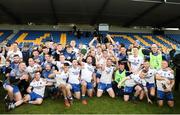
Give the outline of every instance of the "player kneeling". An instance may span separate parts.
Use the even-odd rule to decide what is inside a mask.
[[[106,63],[107,63],[106,65],[102,65],[101,70],[102,72],[99,84],[98,85],[97,97],[101,97],[104,91],[107,91],[110,97],[115,98],[115,94],[112,88],[112,80],[114,69],[114,67],[112,65],[112,60],[109,58]]]
[[[159,106],[163,106],[164,99],[168,100],[167,101],[168,106],[170,107],[174,107],[174,99],[173,95],[172,90],[173,87],[175,82],[174,80],[174,76],[173,72],[174,73],[168,66],[168,62],[166,61],[162,61],[162,69],[160,69],[157,73],[156,77],[157,91],[158,104]]]
[[[77,99],[80,99],[80,68],[79,68],[77,60],[73,60],[72,62],[72,66],[69,70],[69,76],[68,83],[66,87],[67,93],[68,98],[71,104],[72,104],[72,100],[73,101],[71,90],[74,94],[73,96]]]
[[[64,63],[62,68],[64,69],[60,72],[58,71],[54,71],[54,73],[49,75],[49,78],[55,78],[55,85],[59,90],[60,92],[61,90],[64,97],[64,103],[66,107],[70,107],[70,105],[69,101],[67,97],[67,92],[69,91],[66,90],[68,77],[69,75],[69,71],[68,73],[69,68],[69,64],[68,63]]]
[[[81,84],[82,96],[82,104],[85,104],[86,106],[87,102],[87,101],[85,97],[86,91],[87,91],[89,97],[92,97],[93,95],[93,88],[94,86],[93,81],[95,84],[95,75],[94,71],[95,71],[93,66],[92,63],[92,57],[90,56],[88,56],[86,60],[86,63],[82,62],[80,62],[81,66],[81,78],[80,76],[81,80]]]
[[[45,90],[45,86],[47,85],[46,82],[46,80],[42,78],[41,79],[41,75],[40,72],[35,72],[34,77],[34,78],[30,84],[31,85],[27,88],[27,92],[30,94],[25,95],[25,97],[23,99],[24,103],[28,103],[27,102],[31,104],[35,104],[38,105],[42,104]]]
[[[126,77],[121,81],[119,82],[118,87],[120,88],[124,82],[124,101],[129,101],[130,95],[133,94],[133,90],[135,90],[134,96],[132,98],[133,101],[135,102],[139,95],[139,97],[140,101],[142,98],[142,93],[143,95],[145,91],[145,93],[147,98],[148,103],[152,103],[153,102],[149,99],[148,92],[148,91],[146,87],[146,81],[144,79],[145,75],[146,77],[147,72],[146,70],[142,70],[139,74],[131,74],[131,75]]]
[[[155,98],[155,76],[157,72],[157,70],[150,68],[150,66],[149,61],[145,61],[143,65],[144,66],[143,70],[144,68],[147,72],[147,75],[145,77],[146,82],[147,82],[146,86],[149,92],[149,96],[151,100],[154,100]]]

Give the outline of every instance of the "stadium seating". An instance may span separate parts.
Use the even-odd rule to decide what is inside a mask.
[[[53,31],[54,32],[50,31],[20,31],[8,42],[11,43],[16,42],[18,43],[25,42],[29,43],[40,44],[41,42],[50,41],[50,40],[56,42],[56,43],[60,42],[60,36],[61,32]]]
[[[139,40],[141,45],[144,46],[151,46],[151,44],[156,44],[160,47],[168,49],[166,48],[174,48],[176,45],[176,43],[175,43],[170,40],[166,39],[166,37],[164,36],[160,36],[151,34],[137,33],[111,33],[111,35],[113,35],[116,39],[115,38],[115,42],[117,38],[116,37],[119,35],[121,35],[121,38],[123,38],[121,41],[121,43],[124,43],[128,45],[131,43],[134,43],[135,40]],[[129,41],[130,42],[124,42],[123,39],[125,39]],[[117,35],[114,35],[115,34]]]
[[[84,43],[82,44],[87,44],[91,41],[93,37],[91,33],[90,36],[87,37],[85,34],[86,34],[86,32],[82,32],[81,36],[79,39],[74,33],[70,32],[66,32],[67,38],[67,43],[68,43],[72,40],[74,40],[78,43],[76,44]]]
[[[82,44],[87,44],[92,40],[93,36],[94,35],[90,32],[88,33],[90,33],[87,37],[86,34],[88,32],[83,32],[82,31],[81,36],[79,39],[73,32],[69,31],[59,32],[61,31],[35,31],[25,30],[21,30],[8,42],[11,43],[16,42],[20,43],[21,46],[23,42],[24,43],[37,44],[43,43],[47,41],[52,41],[58,43],[64,44],[68,43],[72,40],[74,40],[78,43],[76,44],[84,43]],[[160,47],[167,49],[175,48],[177,43],[174,39],[179,40],[178,37],[180,37],[180,35],[155,35],[147,33],[129,33],[113,32],[108,33],[111,35],[116,42],[123,43],[127,47],[131,44],[138,40],[140,41],[140,45],[147,47],[151,46],[151,44],[156,44]],[[0,32],[0,36],[2,36],[1,34]],[[170,38],[167,37],[169,36]]]
[[[12,30],[0,30],[0,43],[2,43],[5,39],[6,41],[6,38],[10,36],[13,32]]]
[[[167,38],[168,37],[171,39],[173,39],[171,40],[177,43],[180,43],[180,34],[167,34]]]

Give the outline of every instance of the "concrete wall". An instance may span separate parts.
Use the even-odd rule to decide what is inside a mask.
[[[180,34],[180,30],[176,31],[165,31],[165,34]]]
[[[43,30],[58,31],[68,31],[72,30],[73,24],[62,24],[54,26],[52,25],[14,25],[2,24],[4,25],[0,25],[0,29],[5,30],[3,29],[8,30]],[[124,32],[137,33],[141,32],[142,33],[149,33],[152,31],[148,29],[139,29],[127,28],[115,26],[110,26],[110,32]],[[83,31],[94,31],[94,28],[96,27],[89,25],[77,25],[77,29],[78,28]]]

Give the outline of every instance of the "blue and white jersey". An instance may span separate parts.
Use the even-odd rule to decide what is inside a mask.
[[[136,84],[133,79],[128,79],[124,82],[124,86],[129,87],[134,87]]]
[[[34,78],[34,75],[38,68],[42,67],[41,66],[37,64],[32,65],[34,66],[28,66],[27,69],[28,74],[29,73],[31,78]]]
[[[61,79],[65,82],[66,82],[69,76],[69,73],[67,71],[66,74],[63,70],[61,73],[55,75],[55,78],[57,82],[60,78]]]
[[[138,71],[138,70],[142,64],[143,64],[144,60],[143,58],[139,56],[135,57],[132,55],[130,55],[128,59],[129,63],[130,61],[130,66],[132,70],[133,73]]]
[[[37,81],[35,79],[30,83],[30,87],[34,88],[33,89],[33,93],[34,92],[39,95],[43,97],[44,97],[45,87],[46,82],[43,78],[39,78],[41,79]]]
[[[145,80],[145,79],[140,78],[139,74],[133,74],[129,77],[131,77],[131,79],[133,79],[136,84],[139,84],[143,86],[144,87],[146,87],[146,83],[147,83]]]
[[[174,80],[174,74],[171,72],[173,71],[160,69],[157,73],[162,77],[164,77],[168,79],[169,80]],[[164,91],[166,86],[166,88],[170,87],[170,83],[169,85],[165,80],[156,80],[157,88],[157,90]]]
[[[99,53],[98,55],[97,51],[95,57],[98,62],[102,57],[102,53]]]
[[[23,58],[22,52],[19,50],[16,51],[16,52],[12,50],[9,50],[7,53],[7,57],[9,57],[9,59],[12,63],[14,60],[14,55],[17,55],[21,58]]]
[[[145,77],[146,82],[151,83],[149,84],[155,83],[155,76],[157,72],[157,70],[149,68],[147,75]]]
[[[71,62],[69,61],[59,62],[61,61],[57,61],[53,62],[57,67],[59,71],[62,71],[63,70],[62,66],[63,68],[64,63],[69,63],[67,64],[71,65]]]
[[[139,74],[131,74],[131,75],[127,77],[131,78],[125,81],[125,86],[132,87],[134,87],[136,85],[143,85],[141,86],[146,87],[146,83],[145,79],[141,79],[139,76]]]
[[[112,80],[112,76],[114,71],[114,67],[112,66],[110,67],[105,67],[105,68],[102,72],[100,80],[101,83],[110,84],[111,84]]]
[[[78,54],[79,50],[78,48],[74,47],[72,51],[75,52],[76,56]]]
[[[102,57],[98,60],[97,61],[96,63],[100,65],[106,65],[106,59]]]
[[[69,72],[66,72],[66,74],[63,70],[61,73],[57,73],[55,76],[56,86],[59,86],[61,84],[66,84],[67,80],[69,76]]]
[[[80,75],[80,68],[79,67],[75,68],[71,67],[69,70],[69,78],[68,82],[72,84],[79,84],[80,83],[79,79]]]
[[[88,82],[91,82],[93,73],[94,73],[95,69],[91,64],[83,63],[83,66],[81,70],[81,80],[84,80]]]

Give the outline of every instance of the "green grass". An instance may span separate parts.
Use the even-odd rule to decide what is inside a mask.
[[[166,105],[163,107],[162,108],[158,107],[156,103],[152,104],[154,105],[149,104],[144,100],[143,102],[139,102],[136,104],[131,103],[133,102],[125,102],[120,98],[111,99],[111,98],[106,95],[100,98],[94,97],[88,100],[88,105],[82,105],[81,101],[75,100],[73,105],[69,108],[64,107],[62,98],[60,98],[53,100],[49,98],[44,100],[43,104],[39,106],[36,105],[24,104],[21,106],[9,112],[5,112],[2,95],[4,91],[3,91],[1,87],[0,91],[1,99],[0,109],[0,113],[13,114],[59,114],[70,114],[74,113],[91,114],[120,114],[120,113],[124,114],[128,113],[135,114],[140,114],[144,113],[149,114],[162,114],[167,113],[165,114],[176,113],[180,113],[180,93],[176,92],[175,93],[175,106],[174,108],[170,108]]]

